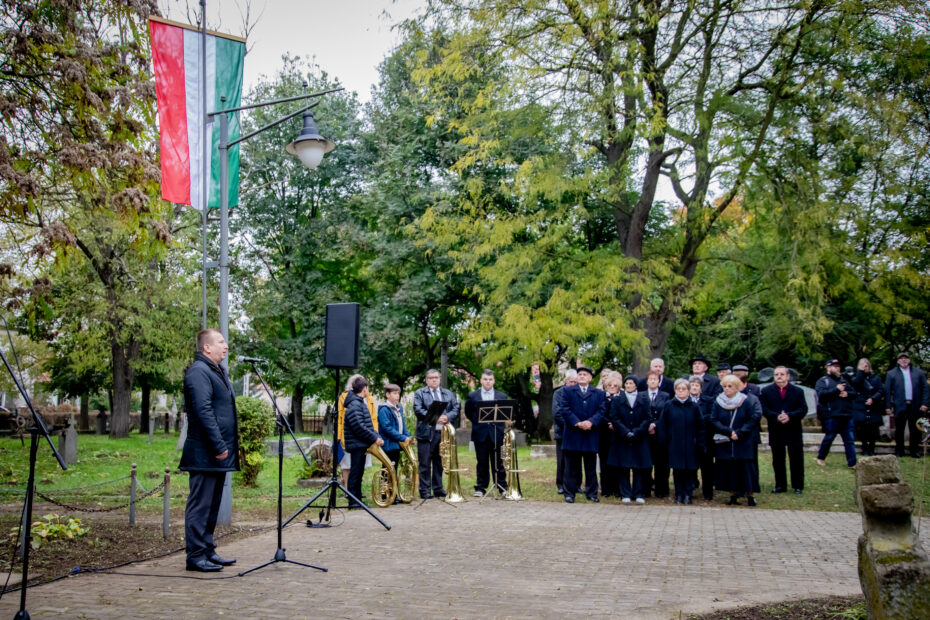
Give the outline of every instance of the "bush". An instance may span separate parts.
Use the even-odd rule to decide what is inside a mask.
[[[239,423],[240,447],[242,451],[242,458],[240,476],[240,481],[243,486],[252,487],[256,486],[258,476],[265,460],[264,455],[266,447],[265,442],[274,430],[274,415],[271,406],[258,398],[241,396],[236,399]]]

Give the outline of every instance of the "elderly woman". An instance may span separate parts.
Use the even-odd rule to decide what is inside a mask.
[[[748,506],[755,506],[754,491],[754,472],[753,464],[756,428],[759,423],[756,409],[748,396],[740,391],[743,386],[739,378],[732,374],[726,376],[721,383],[723,392],[716,397],[712,408],[711,419],[715,432],[716,456],[718,487],[729,490],[730,496],[729,505],[739,505],[738,498],[742,495],[748,495]]]
[[[711,420],[711,416],[714,399],[702,393],[703,379],[696,375],[691,375],[688,380],[690,397],[700,408],[705,427],[704,438],[705,438],[704,449],[700,455],[700,485],[704,499],[708,501],[713,500],[714,494],[714,463],[715,445],[713,440],[714,430]],[[697,488],[697,480],[694,487]]]
[[[599,448],[598,452],[601,471],[601,496],[606,497],[621,497],[619,485],[619,472],[617,467],[610,464],[610,456],[612,440],[612,434],[610,426],[610,421],[606,416],[601,425],[599,440]],[[607,404],[607,412],[609,412],[614,398],[621,394],[622,375],[615,371],[609,371],[603,379],[603,388],[606,392]]]
[[[661,411],[657,425],[657,432],[660,441],[668,446],[669,465],[672,470],[675,490],[675,502],[681,504],[691,504],[695,478],[700,462],[700,455],[704,447],[704,422],[700,405],[690,397],[688,379],[679,379],[674,382],[675,396],[666,402]]]
[[[630,503],[633,498],[636,503],[644,504],[649,488],[652,463],[649,444],[649,430],[652,423],[649,402],[637,393],[637,377],[629,374],[624,381],[624,392],[612,399],[607,415],[611,425],[611,449],[608,463],[618,469],[618,489],[623,503]]]
[[[875,456],[875,445],[879,435],[879,429],[883,422],[883,413],[884,385],[880,376],[873,373],[870,360],[863,358],[858,361],[857,371],[853,378],[852,383],[858,395],[853,402],[853,412],[855,427],[855,435],[860,439],[862,456]]]

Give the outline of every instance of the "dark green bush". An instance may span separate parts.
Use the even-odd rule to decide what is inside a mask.
[[[242,451],[242,459],[239,479],[243,486],[252,487],[256,486],[258,476],[265,461],[266,440],[270,437],[274,429],[274,415],[271,406],[259,398],[242,396],[236,398],[236,405],[238,413],[239,423],[240,446]]]

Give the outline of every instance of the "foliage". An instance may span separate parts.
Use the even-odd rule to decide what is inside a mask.
[[[241,396],[236,398],[236,407],[238,412],[240,448],[242,452],[242,461],[240,465],[240,480],[243,486],[255,486],[257,478],[265,461],[266,441],[271,435],[274,429],[274,414],[271,406],[259,398],[245,396]]]
[[[66,523],[62,523],[61,518],[58,514],[47,514],[39,521],[34,521],[31,528],[32,540],[31,545],[32,549],[38,549],[46,542],[61,539],[72,540],[77,537],[83,537],[90,531],[90,527],[83,527],[80,519],[69,517]],[[14,541],[20,534],[21,526],[12,527],[10,538]]]

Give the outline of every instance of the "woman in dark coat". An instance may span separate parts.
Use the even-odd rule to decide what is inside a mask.
[[[754,482],[753,464],[755,442],[755,429],[759,422],[756,418],[756,411],[748,395],[741,393],[742,384],[739,378],[734,375],[727,375],[721,382],[724,391],[717,396],[713,405],[711,419],[715,432],[716,457],[718,488],[723,488],[730,491],[729,505],[739,505],[738,497],[744,494],[748,496],[748,506],[756,506],[753,494]]]
[[[651,422],[651,413],[648,401],[637,397],[637,377],[630,375],[624,380],[624,392],[613,398],[607,414],[612,428],[609,464],[618,468],[619,490],[623,503],[630,503],[631,499],[640,504],[645,504],[645,495],[648,491],[652,464],[648,439]]]
[[[689,397],[689,380],[679,379],[674,382],[675,396],[664,404],[657,425],[657,432],[660,442],[668,445],[669,465],[672,470],[675,489],[675,503],[691,504],[695,478],[700,462],[700,456],[704,443],[704,423],[700,406]]]
[[[601,471],[601,496],[606,497],[621,497],[619,486],[619,471],[617,467],[610,464],[610,457],[611,446],[613,439],[608,416],[602,422],[599,438],[599,455]],[[614,398],[621,395],[622,375],[615,371],[610,371],[603,380],[603,388],[606,394],[607,404],[607,412],[609,412]]]
[[[853,403],[853,411],[855,426],[855,435],[860,439],[862,456],[875,456],[875,445],[879,435],[879,429],[883,422],[883,412],[884,386],[881,378],[872,372],[872,368],[869,360],[865,358],[859,360],[856,373],[852,382],[857,394]]]
[[[713,500],[714,494],[714,460],[715,448],[713,437],[715,431],[712,425],[711,418],[714,399],[702,393],[703,379],[696,375],[691,375],[689,379],[689,389],[690,397],[698,406],[701,412],[704,423],[704,448],[701,452],[700,461],[701,478],[700,482],[703,498],[708,501]],[[694,487],[697,488],[697,480]]]

